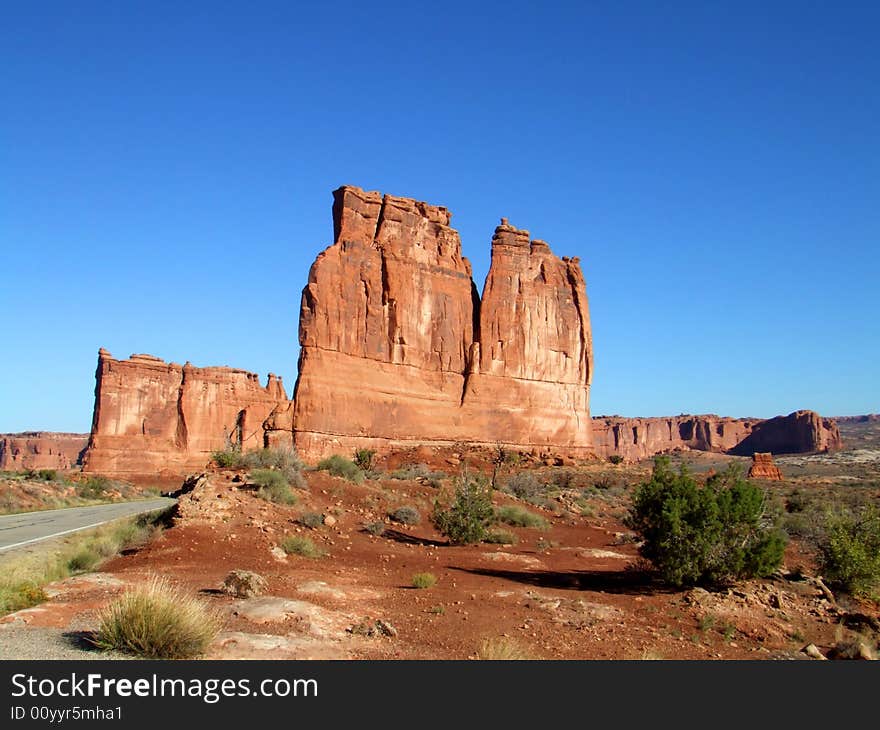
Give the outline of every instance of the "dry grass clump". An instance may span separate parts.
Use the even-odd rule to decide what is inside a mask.
[[[515,640],[504,637],[486,639],[482,642],[478,651],[477,658],[481,660],[499,661],[522,660],[534,660],[538,658],[527,648],[520,644]]]
[[[113,649],[148,658],[165,659],[185,659],[201,655],[220,631],[221,623],[219,616],[205,601],[176,587],[163,577],[156,576],[144,584],[134,587],[106,607],[99,616],[100,625],[94,640],[97,646],[106,650]]]

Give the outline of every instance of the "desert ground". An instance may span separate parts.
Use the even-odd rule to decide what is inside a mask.
[[[0,617],[0,658],[105,657],[88,642],[100,609],[131,586],[161,574],[220,613],[223,628],[204,656],[215,658],[276,658],[450,659],[483,658],[588,659],[712,659],[801,658],[877,652],[878,604],[833,590],[817,575],[815,547],[823,511],[830,504],[880,502],[880,427],[875,423],[844,423],[840,426],[847,448],[835,453],[775,457],[785,480],[761,483],[779,509],[789,537],[783,568],[769,578],[738,583],[719,590],[676,589],[663,585],[639,556],[637,536],[624,523],[633,489],[650,475],[652,461],[615,464],[600,460],[573,466],[550,466],[463,447],[442,451],[413,448],[378,460],[360,484],[307,466],[295,505],[276,504],[260,498],[243,470],[210,468],[141,542],[44,587],[46,601]],[[429,521],[435,500],[445,498],[462,469],[496,476],[495,505],[519,505],[540,518],[536,527],[500,525],[515,543],[451,546]],[[694,474],[703,475],[749,459],[697,452],[673,454],[673,462],[687,461]],[[225,577],[233,570],[253,571],[266,581],[258,595],[241,599],[222,590]],[[38,556],[64,550],[63,540],[0,555],[0,573]],[[8,504],[17,504],[12,495],[28,492],[27,505],[34,508],[34,490],[51,488],[18,475],[7,475],[0,487]],[[289,537],[307,538],[315,548],[311,556],[285,552],[280,546]],[[521,500],[508,492],[511,479],[518,478],[536,491]],[[437,582],[425,588],[413,587],[415,574],[430,573]],[[411,507],[405,524],[388,516],[402,507]],[[139,483],[126,488],[155,494],[156,484]]]

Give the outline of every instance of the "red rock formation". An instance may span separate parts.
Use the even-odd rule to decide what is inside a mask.
[[[0,434],[0,469],[7,470],[50,469],[69,469],[78,464],[82,453],[86,446],[89,434],[43,432],[25,432],[14,434]]]
[[[799,411],[788,416],[780,416],[770,420],[732,418],[713,415],[687,415],[665,418],[629,418],[600,416],[593,419],[593,442],[596,454],[605,457],[616,454],[630,460],[647,458],[657,454],[689,449],[749,456],[756,446],[773,453],[802,453],[826,451],[841,448],[842,443],[836,423],[831,419],[825,419],[811,411]]]
[[[557,259],[544,244],[502,222],[493,237],[492,262],[482,302],[472,281],[470,264],[462,255],[458,233],[449,227],[450,213],[443,207],[344,186],[334,193],[334,244],[316,258],[303,294],[300,321],[300,359],[293,418],[297,450],[308,459],[356,448],[455,442],[502,443],[523,448],[547,448],[586,452],[590,443],[588,400],[592,353],[585,285],[577,260]]]
[[[716,452],[726,452],[748,436],[758,419],[737,419],[712,415],[684,415],[667,418],[641,418],[599,417],[593,419],[593,443],[597,455],[605,457],[615,454],[630,460],[648,458],[657,454],[689,449]]]
[[[770,452],[775,454],[825,452],[842,448],[843,444],[837,424],[834,420],[825,418],[812,411],[800,410],[785,416],[778,416],[756,424],[747,438],[739,443],[729,452],[740,455],[750,455],[756,452]]]
[[[96,396],[92,430],[83,461],[83,471],[117,475],[171,475],[205,467],[211,452],[235,443],[245,449],[262,447],[266,441],[263,423],[277,407],[286,408],[289,404],[280,379],[270,373],[267,387],[262,387],[256,374],[225,367],[196,368],[188,363],[182,366],[148,355],[133,355],[127,360],[117,360],[101,348],[96,376]]]
[[[772,453],[753,453],[753,461],[748,473],[748,478],[753,478],[778,481],[782,481],[783,477],[780,470],[773,461]]]

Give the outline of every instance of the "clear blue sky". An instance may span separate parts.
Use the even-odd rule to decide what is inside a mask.
[[[876,3],[742,2],[458,3],[7,2],[0,32],[0,239],[3,253],[0,353],[0,430],[89,430],[97,349],[104,345],[118,358],[143,351],[174,361],[279,372],[291,391],[295,380],[299,295],[314,256],[332,242],[331,190],[345,182],[448,206],[482,287],[492,232],[500,216],[546,240],[558,255],[580,256],[588,284],[595,343],[594,414],[663,415],[684,412],[768,416],[808,407],[829,415],[880,411],[878,277],[880,269],[880,6]]]

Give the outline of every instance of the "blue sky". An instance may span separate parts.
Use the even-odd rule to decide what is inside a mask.
[[[345,183],[447,205],[482,287],[492,231],[501,216],[549,242],[558,255],[581,256],[590,298],[596,359],[593,414],[652,415],[705,412],[766,417],[806,407],[831,415],[880,411],[877,281],[880,273],[880,5],[873,3],[615,2],[583,3],[210,3],[88,2],[6,3],[0,36],[0,242],[3,252],[0,354],[0,430],[89,430],[97,349],[103,345],[119,358],[138,351],[197,365],[227,365],[282,374],[290,392],[295,381],[299,296],[314,256],[332,242],[331,190]]]

